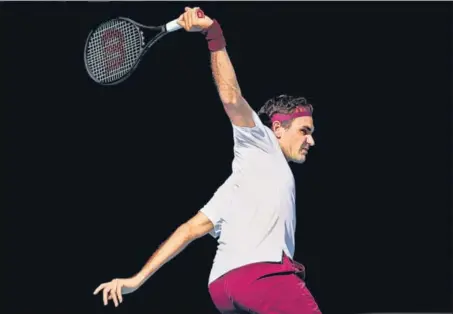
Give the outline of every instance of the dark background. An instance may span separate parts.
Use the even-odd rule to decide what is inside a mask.
[[[451,137],[451,3],[358,3],[298,2],[288,3],[59,3],[5,3],[1,4],[2,106],[5,112],[5,185],[6,259],[5,299],[9,309],[4,314],[68,313],[216,313],[207,291],[207,280],[217,243],[209,236],[200,239],[165,266],[138,291],[127,297],[119,309],[102,306],[101,298],[92,296],[93,289],[105,281],[134,274],[174,229],[197,212],[230,173],[232,157],[232,131],[212,83],[207,46],[201,34],[178,32],[165,37],[150,51],[131,78],[117,87],[100,87],[90,80],[83,66],[83,49],[88,32],[100,22],[121,14],[145,24],[162,24],[178,16],[186,5],[200,5],[207,14],[221,21],[243,93],[256,111],[270,97],[283,93],[306,96],[315,106],[316,144],[304,166],[293,167],[297,185],[298,228],[295,258],[307,266],[307,283],[324,313],[353,313],[377,311],[451,311]]]

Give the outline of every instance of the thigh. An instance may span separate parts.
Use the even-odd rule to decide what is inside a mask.
[[[304,281],[293,273],[291,274],[277,274],[266,276],[255,281],[251,284],[241,289],[234,294],[233,301],[251,313],[266,314],[319,314],[321,313],[316,302],[307,287]]]
[[[235,313],[235,308],[233,303],[227,293],[225,289],[225,285],[224,278],[220,278],[209,285],[209,292],[212,300],[215,306],[219,312],[223,314],[230,313]]]

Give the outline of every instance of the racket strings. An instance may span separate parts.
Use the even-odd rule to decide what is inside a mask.
[[[133,24],[123,20],[112,20],[104,24],[94,31],[89,40],[86,55],[86,63],[93,77],[100,82],[107,83],[115,81],[121,78],[131,70],[139,56],[142,50],[143,37],[139,29]]]

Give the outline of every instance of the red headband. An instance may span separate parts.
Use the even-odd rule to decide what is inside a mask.
[[[279,113],[275,114],[271,117],[271,121],[273,122],[278,121],[282,122],[288,120],[299,117],[306,116],[312,116],[312,114],[310,110],[305,107],[299,106],[297,106],[293,113],[287,114],[281,114]]]

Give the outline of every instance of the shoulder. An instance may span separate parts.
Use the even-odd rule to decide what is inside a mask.
[[[266,152],[270,152],[275,151],[278,147],[278,142],[274,134],[271,129],[264,125],[255,111],[253,111],[251,116],[253,120],[253,126],[239,126],[232,123],[234,136],[235,145],[241,147],[253,147],[258,148]]]

